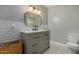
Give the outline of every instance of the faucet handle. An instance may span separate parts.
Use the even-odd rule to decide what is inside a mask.
[[[38,26],[36,24],[35,29],[38,30]]]
[[[34,24],[32,30],[34,31],[35,30],[34,26],[35,28]]]

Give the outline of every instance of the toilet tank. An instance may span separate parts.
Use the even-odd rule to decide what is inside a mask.
[[[79,43],[79,34],[69,33],[68,34],[68,41],[71,43],[77,43],[75,44]]]

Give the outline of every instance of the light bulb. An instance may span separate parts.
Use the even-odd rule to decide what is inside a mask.
[[[41,11],[39,9],[37,13],[39,16],[41,13]]]
[[[29,7],[29,11],[32,12],[33,11],[33,7]]]
[[[34,13],[36,14],[37,13],[37,9],[34,9]]]

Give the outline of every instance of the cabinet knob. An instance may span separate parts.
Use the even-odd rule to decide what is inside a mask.
[[[33,39],[37,39],[41,37],[40,36],[37,36],[33,37]]]
[[[32,47],[39,45],[35,43],[35,44],[32,45]]]

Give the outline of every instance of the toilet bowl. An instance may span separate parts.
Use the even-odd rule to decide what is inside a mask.
[[[76,34],[68,33],[68,39],[67,46],[71,51],[73,53],[79,53],[79,34]]]
[[[67,43],[68,48],[70,49],[72,53],[79,53],[79,45],[74,43]]]

